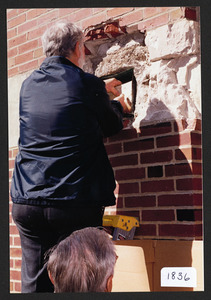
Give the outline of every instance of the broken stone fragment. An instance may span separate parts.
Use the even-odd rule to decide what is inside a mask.
[[[199,26],[198,22],[193,21],[189,21],[185,19],[182,20],[174,23],[175,24],[170,24],[159,27],[153,30],[147,32],[147,35],[145,41],[146,45],[148,48],[151,62],[162,59],[169,59],[199,53],[200,49],[199,40]]]

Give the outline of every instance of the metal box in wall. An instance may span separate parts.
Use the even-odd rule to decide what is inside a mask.
[[[126,69],[116,73],[107,75],[106,76],[102,76],[101,79],[105,80],[111,78],[116,78],[116,79],[121,81],[122,83],[122,85],[118,87],[115,88],[118,89],[120,93],[125,95],[125,99],[127,99],[131,104],[132,109],[130,114],[124,114],[124,117],[129,117],[127,118],[133,117],[133,113],[135,109],[136,93],[136,80],[134,75],[133,68],[129,68],[131,69]],[[109,93],[110,98],[111,100],[115,98],[115,96],[111,93]]]

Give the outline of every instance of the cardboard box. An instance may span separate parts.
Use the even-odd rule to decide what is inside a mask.
[[[113,287],[112,292],[131,292],[150,291],[150,289],[145,260],[144,253],[143,249],[141,247],[133,246],[128,246],[116,245],[116,247],[118,258],[116,263],[113,281]]]
[[[151,240],[125,240],[123,241],[115,241],[118,258],[115,268],[112,292],[133,292],[166,291],[204,291],[203,245],[203,241],[195,241]],[[161,269],[167,267],[178,267],[187,268],[191,267],[196,269],[197,279],[197,283],[196,287],[161,287]]]

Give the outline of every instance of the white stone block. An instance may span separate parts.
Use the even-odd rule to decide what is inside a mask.
[[[184,19],[173,24],[168,24],[147,32],[147,35],[145,41],[146,45],[148,48],[151,62],[162,59],[166,59],[175,58],[181,56],[195,54],[199,53],[199,24],[194,21],[189,21]]]

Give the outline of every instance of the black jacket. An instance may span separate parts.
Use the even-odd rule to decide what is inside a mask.
[[[83,205],[101,205],[106,206],[115,204],[115,197],[113,192],[115,188],[114,174],[108,159],[103,142],[103,137],[113,135],[122,129],[122,105],[117,101],[109,101],[104,82],[95,76],[85,72],[63,57],[54,56],[45,59],[39,70],[35,70],[23,83],[20,93],[20,129],[19,152],[16,158],[11,189],[12,201],[16,203],[36,205],[59,205],[67,201],[74,206]]]

